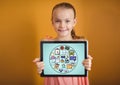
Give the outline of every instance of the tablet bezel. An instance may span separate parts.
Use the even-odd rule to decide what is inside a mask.
[[[84,50],[85,54],[84,58],[85,57],[84,59],[86,59],[88,54],[88,42],[86,41],[41,41],[40,44],[40,61],[43,61],[43,44],[46,43],[84,43],[85,45],[85,50],[84,48],[85,52]],[[44,74],[44,70],[43,69],[41,75],[40,73],[41,77],[56,77],[60,76],[58,77],[63,76],[69,77],[72,76],[79,76],[86,77],[88,73],[86,69],[84,69],[85,73],[86,74],[80,75],[82,74],[78,75],[52,75],[54,74],[48,75]]]

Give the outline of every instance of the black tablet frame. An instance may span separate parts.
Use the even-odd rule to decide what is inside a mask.
[[[85,59],[87,59],[88,51],[88,41],[40,41],[40,61],[43,61],[43,44],[46,43],[84,43],[85,45]],[[44,77],[59,77],[57,76],[61,77],[65,76],[66,77],[78,76],[85,77],[88,75],[88,71],[85,69],[84,68],[85,74],[83,75],[79,74],[81,75],[52,75],[54,74],[50,75],[46,75],[45,76],[44,71],[43,69],[41,75],[40,73],[41,77]]]

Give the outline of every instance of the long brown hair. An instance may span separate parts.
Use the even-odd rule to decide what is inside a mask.
[[[53,11],[57,8],[62,7],[68,9],[72,9],[74,13],[74,18],[76,18],[76,11],[74,7],[69,3],[65,2],[61,2],[63,3],[60,3],[54,6],[52,12],[52,16],[51,21],[53,18]],[[71,35],[73,39],[77,39],[84,38],[76,35],[74,30],[72,28]]]

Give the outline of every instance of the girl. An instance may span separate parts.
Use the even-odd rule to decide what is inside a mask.
[[[48,41],[48,40],[59,41],[74,41],[78,40],[80,41],[84,39],[82,39],[78,36],[76,36],[74,31],[73,29],[76,23],[76,12],[74,8],[71,4],[67,3],[63,2],[65,3],[60,3],[55,6],[52,11],[52,19],[51,17],[52,24],[57,34],[57,37],[54,39],[50,38],[44,39]],[[44,84],[47,85],[89,85],[88,78],[89,77],[45,77]],[[36,64],[38,72],[39,73],[41,73],[44,68],[44,63],[39,61],[41,60],[38,58],[37,58],[32,61]],[[88,58],[83,61],[83,64],[87,70],[91,70],[91,64],[92,58],[89,54],[88,57]]]

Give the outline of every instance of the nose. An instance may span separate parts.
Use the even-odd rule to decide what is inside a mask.
[[[61,28],[64,28],[65,27],[65,23],[63,22],[61,22],[60,25]]]

